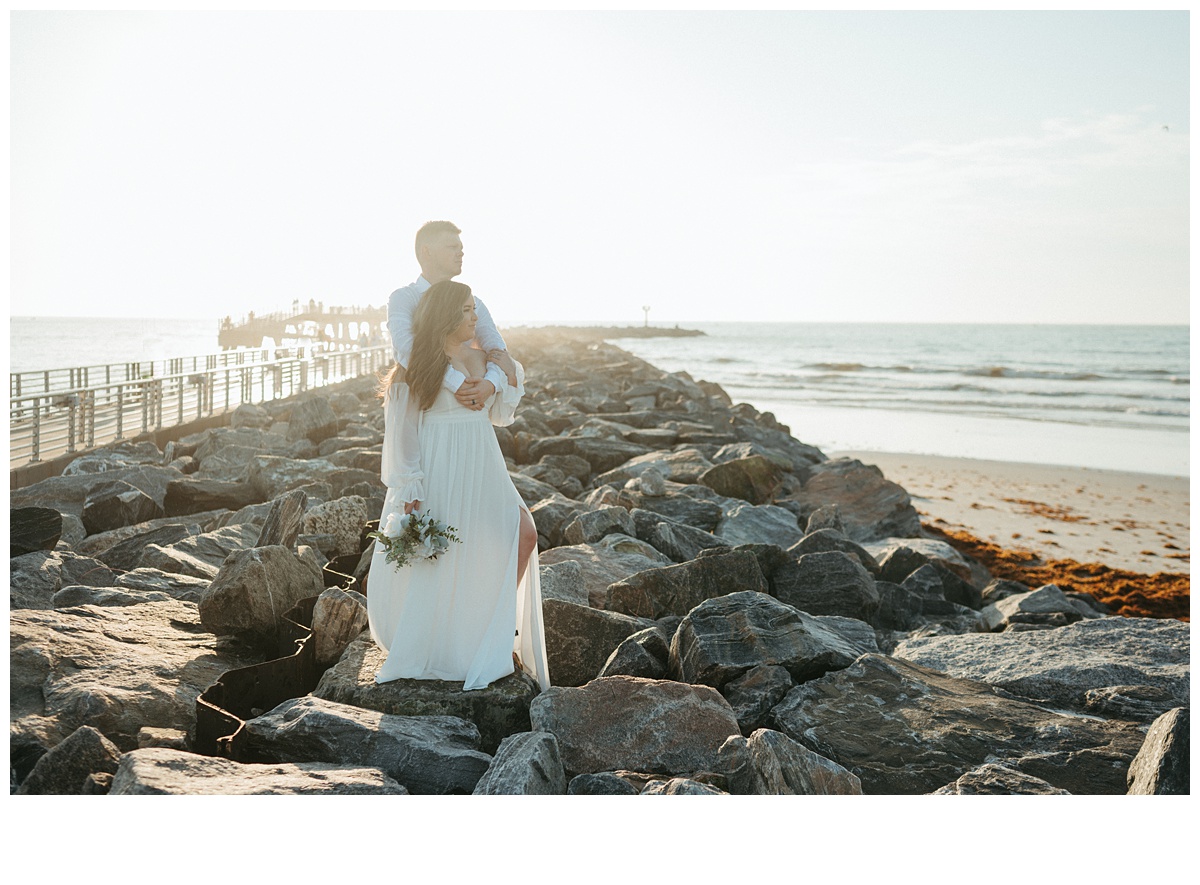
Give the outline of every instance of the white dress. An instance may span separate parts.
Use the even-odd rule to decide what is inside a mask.
[[[454,543],[435,561],[420,560],[399,569],[385,561],[385,554],[377,545],[366,584],[371,637],[389,655],[376,677],[378,684],[402,678],[462,681],[464,690],[478,689],[514,672],[513,651],[543,690],[550,686],[543,629],[538,559],[535,547],[519,587],[517,581],[520,509],[527,509],[511,481],[492,426],[513,423],[516,404],[523,394],[524,369],[518,364],[518,386],[493,395],[481,412],[466,409],[443,387],[431,408],[423,412],[412,402],[406,385],[394,385],[386,400],[382,477],[388,489],[380,522],[381,526],[409,500],[421,500],[421,512],[454,527],[462,543]]]

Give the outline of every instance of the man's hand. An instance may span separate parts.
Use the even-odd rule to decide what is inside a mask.
[[[489,381],[480,378],[468,377],[455,394],[457,401],[468,409],[477,411],[483,409],[487,398],[495,392],[495,386]]]
[[[421,505],[421,500],[415,500],[404,504],[404,515],[409,515],[415,511],[420,509]]]
[[[494,363],[504,371],[508,378],[509,384],[514,387],[518,386],[516,368],[515,363],[509,353],[503,349],[495,349],[487,352],[487,357],[490,362]]]

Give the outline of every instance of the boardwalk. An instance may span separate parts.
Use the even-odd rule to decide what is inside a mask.
[[[330,345],[358,345],[371,346],[383,342],[382,325],[386,319],[387,307],[355,307],[327,306],[312,299],[306,306],[296,301],[291,312],[275,312],[264,315],[250,314],[239,321],[227,317],[218,323],[218,344],[224,349],[261,347],[268,338],[276,343],[306,339],[314,343]]]
[[[313,354],[294,350],[268,351],[239,351],[145,363],[132,363],[10,374],[10,469],[191,421],[225,413],[244,403],[258,403],[383,370],[392,362],[391,345]]]

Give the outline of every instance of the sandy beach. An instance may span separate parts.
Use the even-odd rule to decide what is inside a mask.
[[[1044,559],[1072,559],[1078,562],[1095,562],[1134,572],[1190,572],[1190,492],[1188,478],[1081,468],[876,452],[836,452],[834,456],[848,456],[879,467],[885,477],[905,487],[923,521],[942,528],[961,530],[1009,549],[1029,551]]]

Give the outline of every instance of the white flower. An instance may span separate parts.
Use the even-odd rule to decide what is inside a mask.
[[[413,555],[422,559],[428,559],[435,556],[434,545],[433,541],[429,538],[425,538],[413,549]]]
[[[401,514],[394,512],[388,516],[382,533],[389,536],[394,536],[398,534],[400,530],[399,522]]]

